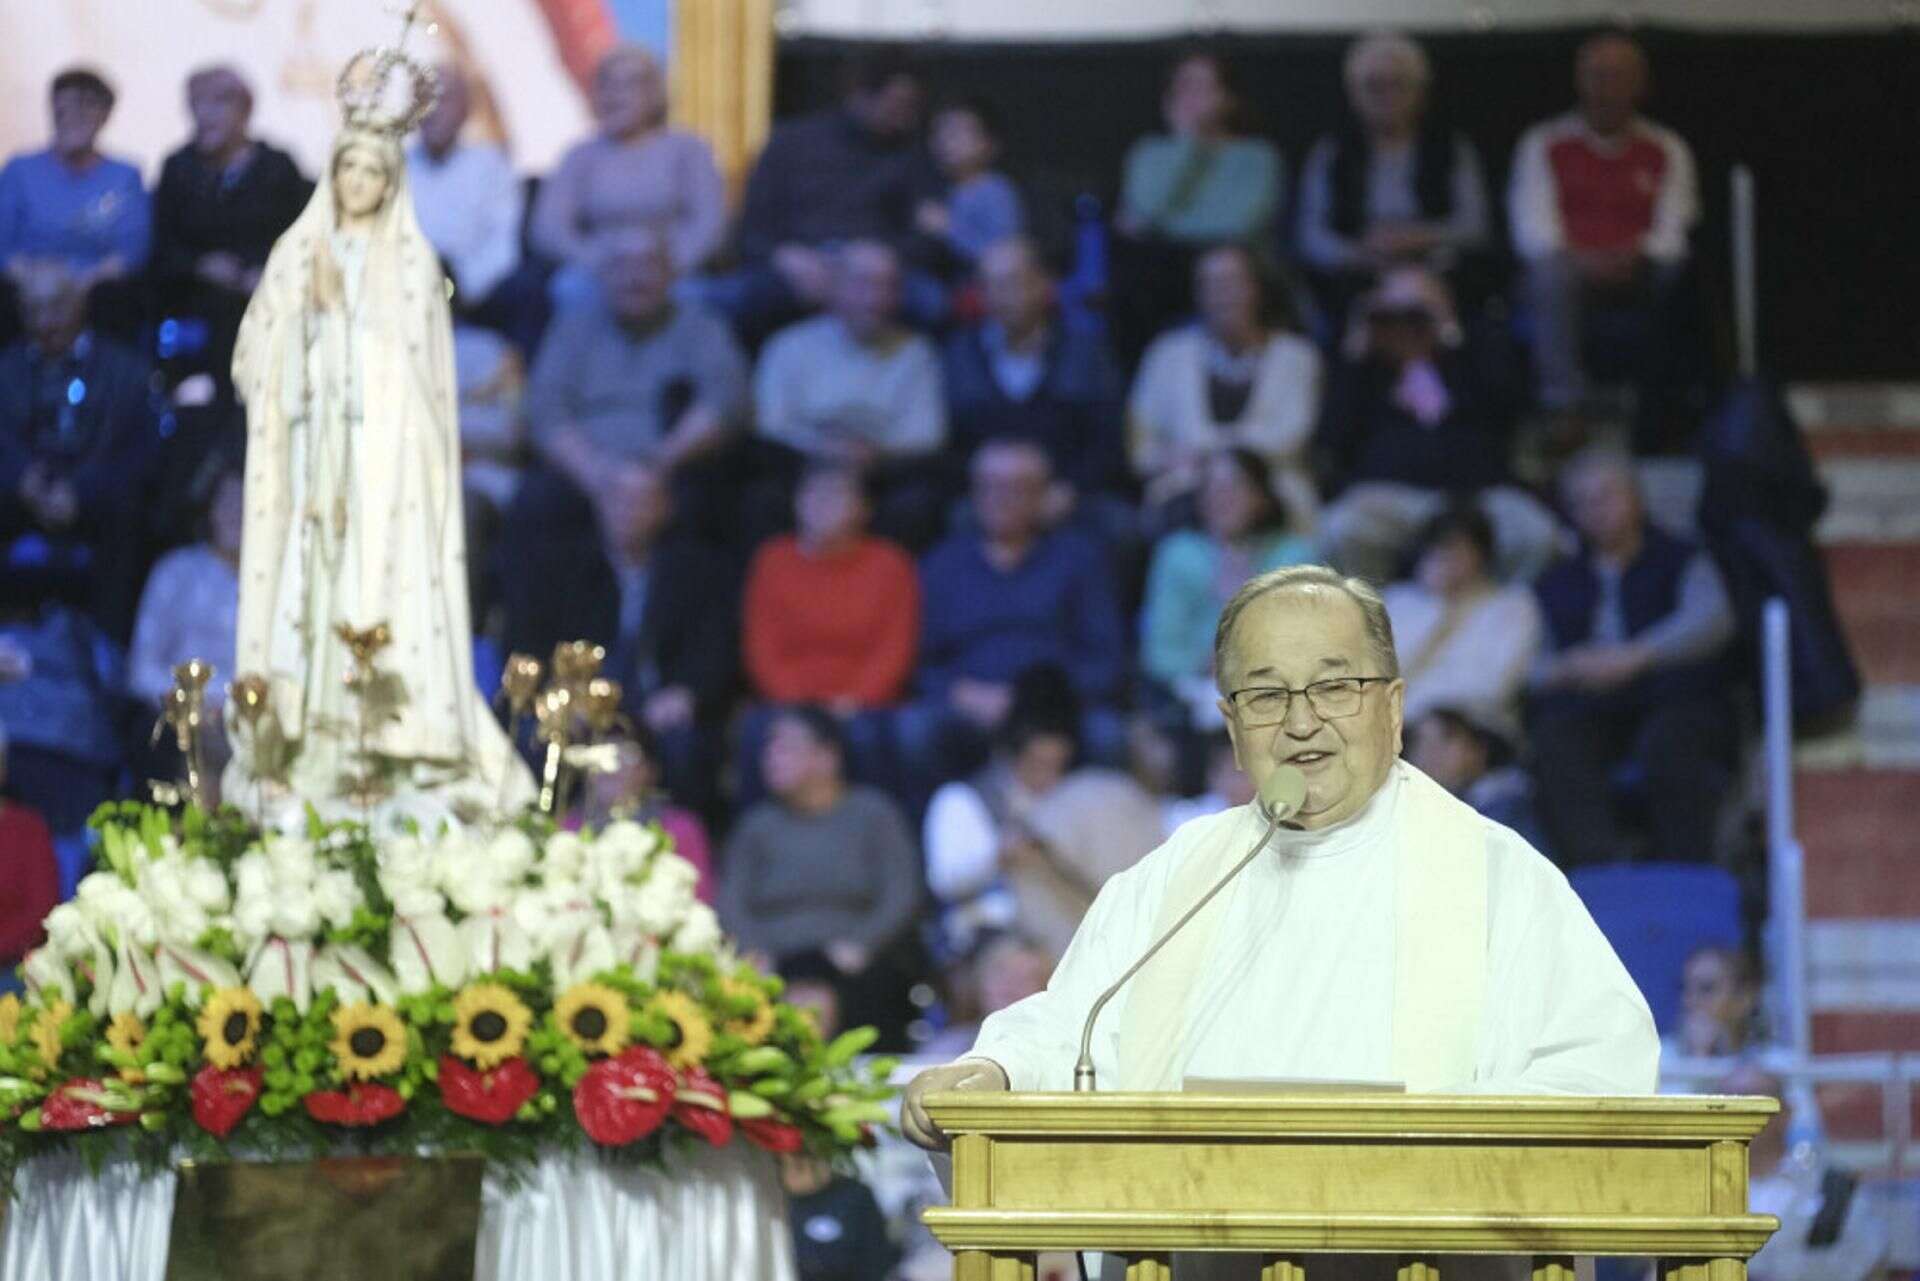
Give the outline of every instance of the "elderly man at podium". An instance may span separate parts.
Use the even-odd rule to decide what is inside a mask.
[[[987,1019],[968,1057],[921,1073],[906,1089],[902,1127],[913,1141],[937,1149],[945,1141],[922,1107],[925,1094],[945,1090],[1064,1090],[1091,1085],[1128,1090],[1179,1090],[1190,1079],[1323,1083],[1436,1093],[1649,1095],[1656,1087],[1659,1045],[1645,1000],[1561,873],[1515,833],[1480,816],[1400,758],[1404,690],[1385,607],[1370,585],[1316,565],[1278,569],[1247,582],[1223,610],[1215,643],[1220,702],[1239,762],[1261,789],[1259,802],[1185,824],[1163,846],[1103,887],[1045,990]],[[1076,1074],[1084,1023],[1101,996],[1170,931],[1171,937],[1121,990]],[[1191,920],[1188,909],[1225,881]]]

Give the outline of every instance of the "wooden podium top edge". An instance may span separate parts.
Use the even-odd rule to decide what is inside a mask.
[[[931,1093],[924,1102],[929,1115],[947,1134],[1106,1135],[1134,1134],[1379,1136],[1397,1135],[1686,1140],[1750,1139],[1779,1111],[1778,1101],[1763,1097],[1695,1095],[1680,1096],[1448,1095],[1102,1093],[970,1092]]]

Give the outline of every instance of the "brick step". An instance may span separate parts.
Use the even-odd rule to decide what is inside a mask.
[[[1920,431],[1906,428],[1850,427],[1827,428],[1805,434],[1811,452],[1817,460],[1848,458],[1895,458],[1908,459],[1920,457]]]
[[[1823,543],[1852,542],[1920,542],[1920,470],[1920,454],[1895,456],[1879,450],[1872,456],[1825,457],[1819,464],[1819,473],[1832,494],[1828,509],[1816,530],[1816,537]]]
[[[1806,902],[1809,920],[1920,918],[1920,822],[1920,770],[1857,769],[1829,770],[1796,770],[1795,803],[1799,838],[1805,853]]]
[[[1823,548],[1837,610],[1865,682],[1893,684],[1920,683],[1920,542],[1855,542],[1831,543]],[[1920,512],[1920,489],[1914,490],[1913,508]]]

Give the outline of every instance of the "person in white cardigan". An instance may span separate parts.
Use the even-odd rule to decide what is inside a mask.
[[[1383,597],[1401,658],[1403,680],[1407,681],[1406,716],[1410,723],[1431,709],[1444,707],[1467,711],[1494,725],[1517,726],[1520,695],[1542,642],[1543,624],[1534,596],[1524,584],[1502,585],[1490,576],[1495,537],[1488,518],[1474,506],[1462,504],[1445,509],[1428,523],[1418,543],[1411,579],[1386,587]]]
[[[1195,493],[1210,453],[1230,446],[1251,449],[1267,463],[1296,533],[1312,532],[1319,498],[1307,466],[1307,453],[1320,407],[1323,369],[1318,351],[1309,340],[1268,323],[1264,311],[1268,295],[1253,255],[1241,246],[1221,246],[1201,257],[1194,271],[1199,322],[1163,333],[1148,349],[1135,382],[1129,407],[1129,454],[1134,472],[1143,480],[1148,504],[1158,508]]]

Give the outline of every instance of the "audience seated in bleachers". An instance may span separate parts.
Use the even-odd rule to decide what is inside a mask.
[[[83,293],[91,295],[96,320],[122,334],[137,330],[143,309],[132,282],[147,266],[152,237],[152,209],[137,166],[102,154],[96,143],[115,106],[115,92],[96,71],[73,67],[55,76],[50,87],[51,139],[46,149],[14,155],[0,170],[0,268],[18,286],[26,272],[41,265],[66,271]]]
[[[697,510],[715,503],[713,469],[700,468],[730,441],[746,418],[749,375],[745,359],[723,321],[699,306],[674,300],[672,262],[662,235],[636,226],[598,238],[601,292],[564,310],[548,334],[529,378],[524,409],[534,449],[545,465],[530,475],[515,503],[520,519],[537,529],[591,493],[620,462],[644,459],[670,475],[682,498]]]
[[[1159,811],[1154,798],[1124,773],[1096,766],[1077,765],[1079,709],[1069,681],[1057,667],[1044,665],[1029,669],[1017,683],[1014,702],[987,766],[966,780],[943,784],[929,805],[924,827],[928,883],[942,907],[939,937],[944,952],[962,956],[973,949],[983,931],[1013,929],[1058,956],[1108,877],[1131,866],[1159,843]]]
[[[288,153],[250,135],[253,90],[233,68],[218,64],[194,72],[187,80],[187,104],[192,123],[191,139],[166,158],[153,197],[153,239],[150,269],[157,317],[198,322],[208,327],[204,346],[198,355],[182,352],[188,366],[211,375],[219,386],[229,387],[233,349],[241,317],[274,243],[305,207],[313,188]]]
[[[1391,267],[1414,264],[1449,276],[1488,250],[1490,237],[1488,199],[1480,156],[1471,141],[1427,116],[1432,70],[1423,49],[1403,34],[1386,31],[1363,37],[1347,49],[1343,77],[1354,120],[1340,132],[1316,141],[1302,169],[1298,206],[1298,253],[1321,286],[1334,332],[1338,332],[1348,304]]]
[[[141,596],[128,658],[128,691],[157,716],[174,683],[174,667],[195,657],[213,665],[217,673],[227,677],[234,672],[239,585],[238,569],[244,513],[243,479],[240,470],[229,468],[213,476],[204,506],[204,540],[166,553],[153,567]],[[206,688],[207,707],[216,717],[225,700],[225,680],[217,680]]]
[[[1513,723],[1444,706],[1435,706],[1417,716],[1408,715],[1406,759],[1484,816],[1509,828],[1550,858],[1553,851],[1538,821],[1532,779],[1516,760]]]
[[[1022,437],[1039,443],[1049,454],[1057,477],[1080,497],[1118,491],[1125,481],[1121,374],[1100,330],[1085,318],[1055,307],[1054,284],[1032,240],[1013,236],[990,245],[979,256],[979,277],[985,316],[976,323],[956,328],[946,342],[944,369],[952,452],[967,456],[991,437]]]
[[[1161,510],[1192,495],[1199,486],[1205,460],[1216,449],[1232,446],[1250,449],[1266,461],[1295,532],[1311,532],[1318,519],[1319,495],[1308,466],[1308,451],[1321,405],[1322,360],[1311,342],[1274,322],[1279,302],[1251,250],[1223,246],[1201,256],[1194,270],[1194,287],[1200,320],[1162,334],[1147,351],[1132,388],[1128,412],[1130,459],[1150,507]],[[1163,514],[1167,527],[1182,522]]]
[[[922,198],[915,212],[915,226],[921,234],[932,238],[945,249],[951,268],[968,273],[989,246],[1023,233],[1026,223],[1023,199],[1015,183],[994,167],[999,157],[1000,137],[994,113],[983,100],[968,98],[948,101],[934,113],[929,132],[930,150],[946,189],[936,197]]]
[[[939,357],[929,340],[905,326],[900,313],[902,274],[897,253],[878,241],[856,241],[834,251],[826,312],[781,330],[762,351],[754,382],[756,428],[768,456],[791,475],[808,456],[825,457],[869,471],[877,491],[879,529],[914,546],[925,546],[944,524],[947,483],[938,455],[948,436]]]
[[[990,441],[973,458],[971,482],[973,527],[950,536],[928,553],[921,565],[922,626],[915,701],[902,708],[896,720],[901,764],[911,781],[910,792],[925,796],[934,781],[967,773],[1012,707],[1016,680],[1029,668],[1046,662],[1064,669],[1082,705],[1081,741],[1090,759],[1111,763],[1121,756],[1123,733],[1116,707],[1122,691],[1129,645],[1102,549],[1077,530],[1047,527],[1047,508],[1052,476],[1046,453],[1030,441]]]
[[[39,577],[46,589],[88,609],[114,640],[126,643],[144,567],[142,489],[162,446],[151,383],[152,365],[142,354],[88,327],[85,284],[56,263],[38,262],[23,274],[21,294],[27,337],[0,352],[0,535],[8,574]]]
[[[1392,626],[1406,690],[1403,713],[1409,722],[1436,707],[1468,709],[1492,724],[1517,725],[1521,696],[1541,648],[1543,627],[1539,607],[1526,584],[1502,585],[1493,575],[1494,537],[1490,521],[1472,505],[1457,505],[1441,510],[1419,534],[1410,576],[1383,589],[1382,595]]]
[[[51,834],[45,820],[32,806],[10,799],[0,798],[0,994],[22,990],[15,970],[28,953],[45,939],[42,923],[59,901],[59,876]],[[0,787],[6,783],[9,746],[4,730],[0,730]]]
[[[751,693],[766,705],[749,712],[740,725],[735,804],[744,807],[762,795],[759,764],[767,724],[780,705],[816,704],[840,720],[852,777],[878,786],[893,782],[889,752],[891,709],[911,687],[920,627],[919,579],[913,559],[897,544],[869,533],[873,505],[860,471],[843,463],[821,460],[808,465],[796,492],[797,531],[763,543],[755,553],[745,582],[741,646]]]
[[[1696,949],[1685,960],[1681,974],[1679,1024],[1662,1039],[1662,1055],[1667,1058],[1721,1058],[1750,1053],[1764,1044],[1760,978],[1753,958],[1745,949],[1725,944],[1710,944]]]
[[[1509,213],[1512,241],[1524,267],[1524,294],[1530,309],[1538,399],[1550,411],[1582,410],[1591,390],[1583,354],[1582,319],[1591,305],[1632,309],[1650,332],[1642,343],[1643,383],[1672,356],[1674,299],[1700,205],[1691,149],[1676,133],[1641,116],[1638,110],[1650,87],[1650,69],[1643,50],[1627,35],[1605,33],[1581,45],[1576,64],[1577,110],[1533,126],[1519,141],[1512,166]]]
[[[801,953],[820,952],[830,963],[839,1012],[848,1026],[876,1025],[892,1044],[901,1039],[908,1014],[907,988],[917,975],[918,942],[914,930],[921,894],[921,875],[913,841],[898,806],[882,792],[847,781],[839,726],[832,716],[815,707],[784,709],[769,728],[762,767],[770,796],[742,815],[726,845],[720,892],[720,920],[743,949],[767,956],[777,965]]]
[[[1474,500],[1487,512],[1496,533],[1496,549],[1491,568],[1502,577],[1532,577],[1557,553],[1562,531],[1551,511],[1515,483],[1509,466],[1510,434],[1518,398],[1502,343],[1482,336],[1469,337],[1457,318],[1443,282],[1421,267],[1395,268],[1359,306],[1332,379],[1317,438],[1324,483],[1338,495],[1324,513],[1319,538],[1330,561],[1346,571],[1384,582],[1396,577],[1410,542],[1422,523],[1451,501]]]
[[[667,126],[666,76],[652,53],[642,46],[620,45],[603,56],[595,72],[590,96],[597,134],[572,148],[542,184],[532,214],[530,238],[533,249],[563,266],[554,283],[555,300],[564,306],[594,292],[598,238],[611,230],[651,227],[663,235],[674,272],[684,275],[705,266],[719,248],[725,233],[725,188],[709,144],[699,136]]]
[[[670,794],[700,813],[713,812],[720,755],[720,727],[735,686],[737,661],[736,585],[723,557],[691,537],[669,534],[675,502],[662,467],[634,460],[617,466],[597,490],[590,519],[556,524],[546,532],[498,540],[492,575],[500,602],[503,649],[545,656],[565,640],[586,639],[606,647],[605,674],[623,684],[628,711],[658,737],[660,772]]]
[[[122,795],[124,656],[85,614],[57,602],[30,604],[20,600],[23,584],[11,573],[0,580],[0,725],[7,739],[5,794],[37,810],[57,836],[78,833],[99,803]]]
[[[848,67],[841,105],[780,124],[757,159],[748,180],[736,229],[737,267],[710,284],[707,294],[754,343],[781,325],[828,303],[835,276],[830,250],[852,241],[883,242],[905,257],[915,246],[914,214],[921,201],[937,195],[941,180],[917,139],[924,93],[919,75],[898,58],[882,55],[857,59]],[[916,274],[908,280],[907,312],[917,324],[932,324],[945,316],[945,292],[929,277]]]
[[[1155,693],[1179,706],[1187,723],[1206,730],[1222,726],[1213,669],[1215,634],[1219,613],[1238,586],[1257,573],[1314,559],[1313,542],[1288,531],[1285,509],[1273,494],[1266,463],[1249,449],[1228,447],[1206,458],[1198,500],[1199,527],[1169,531],[1155,547],[1148,571],[1141,620],[1140,670],[1156,686]]]
[[[465,140],[462,136],[472,109],[472,94],[464,72],[456,63],[438,66],[439,96],[407,151],[409,186],[422,233],[438,253],[455,290],[452,301],[457,325],[479,325],[502,332],[527,355],[537,344],[549,312],[536,274],[522,270],[522,188],[510,162],[499,146]]]
[[[1274,229],[1284,202],[1285,171],[1278,148],[1264,138],[1250,136],[1229,63],[1215,52],[1195,51],[1180,58],[1172,65],[1160,105],[1167,132],[1138,139],[1126,154],[1114,227],[1114,296],[1111,301],[1117,341],[1126,360],[1136,360],[1147,339],[1184,311],[1194,257],[1215,245],[1232,243],[1264,259],[1277,248]]]
[[[1647,519],[1631,459],[1596,447],[1571,459],[1562,478],[1564,497],[1582,539],[1580,550],[1549,568],[1534,585],[1545,622],[1545,650],[1532,675],[1529,724],[1544,823],[1555,853],[1565,867],[1620,860],[1640,850],[1653,859],[1702,862],[1713,858],[1720,808],[1729,788],[1735,736],[1728,681],[1719,662],[1734,625],[1720,573],[1705,552]],[[1621,767],[1631,765],[1645,798],[1646,839],[1632,838],[1617,792]]]

